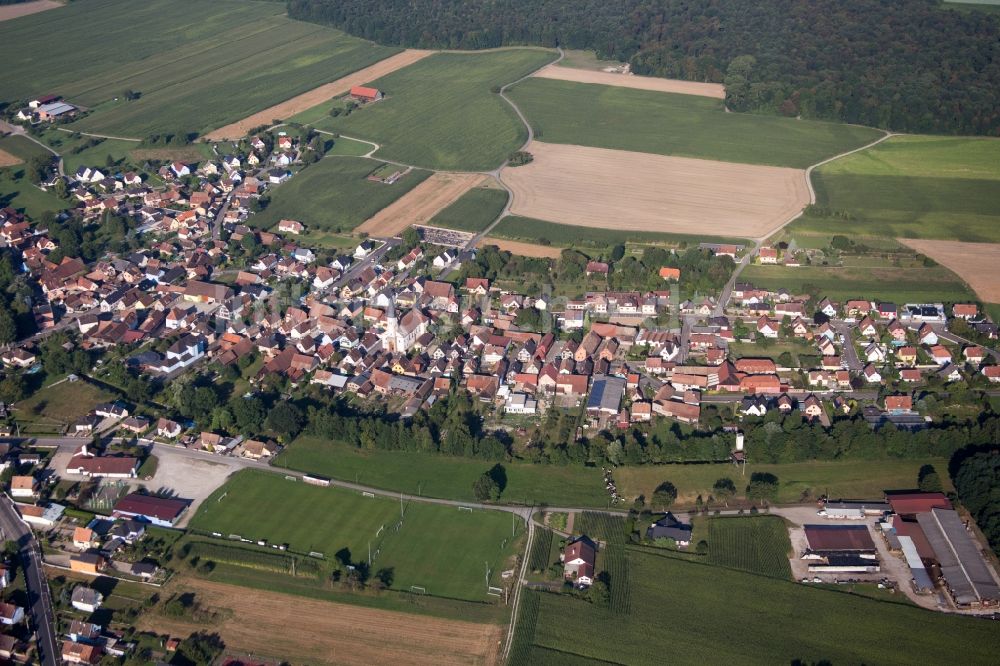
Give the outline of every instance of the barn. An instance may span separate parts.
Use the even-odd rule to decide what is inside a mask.
[[[355,86],[351,88],[349,95],[354,99],[363,102],[371,102],[383,99],[383,93],[379,90],[375,88],[362,86]]]

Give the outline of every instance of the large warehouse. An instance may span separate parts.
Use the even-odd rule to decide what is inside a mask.
[[[801,557],[808,562],[808,570],[821,573],[871,573],[879,571],[879,565],[875,543],[866,525],[805,525],[804,530],[809,549]]]
[[[956,512],[949,509],[934,508],[927,512],[917,514],[917,521],[931,548],[946,585],[957,605],[974,607],[1000,605],[1000,588],[976,541],[972,537]]]

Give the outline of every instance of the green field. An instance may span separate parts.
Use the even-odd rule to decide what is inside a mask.
[[[270,205],[263,211],[249,218],[248,223],[257,228],[269,228],[285,218],[301,221],[307,228],[338,232],[351,230],[388,205],[404,195],[430,175],[428,171],[414,170],[392,185],[368,181],[365,177],[381,165],[376,161],[360,157],[331,156],[311,165],[282,185],[274,188]]]
[[[499,215],[506,204],[508,196],[506,190],[495,188],[475,188],[468,191],[457,200],[432,218],[427,224],[431,226],[436,226],[471,232],[478,232],[487,228]]]
[[[11,207],[25,213],[30,217],[36,218],[46,211],[57,212],[68,206],[54,195],[40,189],[31,182],[27,175],[28,162],[35,156],[51,155],[45,149],[25,137],[12,135],[0,138],[0,149],[20,159],[25,163],[0,169],[0,208]]]
[[[877,146],[826,165],[815,172],[813,179],[819,206],[848,215],[845,219],[803,217],[789,228],[825,232],[833,228],[844,234],[940,239],[979,242],[999,242],[1000,236],[1000,139],[926,136],[895,136]]]
[[[840,124],[747,114],[726,113],[720,100],[695,96],[544,79],[529,79],[512,88],[511,96],[531,122],[539,141],[735,162],[804,168],[831,156],[869,143],[882,135],[878,130]]]
[[[486,561],[495,573],[490,582],[499,586],[499,570],[512,551],[512,522],[509,513],[489,511],[461,511],[454,507],[407,502],[399,529],[401,502],[388,498],[370,498],[353,491],[313,486],[266,472],[247,470],[238,473],[206,499],[189,525],[192,529],[289,544],[289,550],[298,553],[320,552],[328,562],[343,548],[349,549],[352,562],[367,561],[369,542],[373,553],[372,572],[389,567],[395,572],[392,589],[407,590],[413,585],[425,587],[428,594],[450,598],[481,601],[487,600],[484,577]]]
[[[819,663],[931,664],[936,663],[992,663],[1000,644],[1000,635],[991,621],[949,615],[777,579],[628,549],[630,613],[622,614],[564,595],[526,591],[521,622],[535,620],[534,629],[520,624],[510,663],[535,665],[580,663],[677,664],[731,663],[742,664]]]
[[[683,243],[694,244],[704,241],[741,244],[746,244],[747,240],[736,238],[705,237],[677,234],[669,234],[621,229],[605,229],[565,225],[536,219],[512,215],[505,218],[490,232],[490,236],[514,240],[538,243],[560,247],[605,248],[621,243],[633,242],[638,243],[676,245]]]
[[[811,499],[826,494],[833,498],[881,498],[884,490],[914,488],[920,467],[924,464],[932,464],[938,469],[947,469],[947,460],[934,458],[914,460],[855,460],[821,461],[781,464],[748,464],[745,477],[741,474],[742,470],[728,463],[710,464],[674,464],[618,467],[613,474],[620,493],[628,499],[643,494],[648,498],[662,481],[671,481],[679,489],[678,504],[692,506],[700,493],[706,499],[712,492],[712,486],[717,479],[727,477],[733,480],[741,496],[752,472],[768,472],[776,475],[780,481],[776,503],[793,503],[801,501],[806,491]]]
[[[112,400],[117,396],[83,379],[75,382],[64,381],[40,390],[29,397],[15,404],[13,413],[18,421],[24,423],[35,423],[40,425],[57,424],[67,425],[86,415],[98,404]]]
[[[303,436],[287,447],[276,460],[276,465],[376,487],[433,497],[473,501],[472,487],[475,480],[495,463],[486,461],[424,453],[374,450],[363,451],[337,443]],[[572,506],[607,506],[608,500],[599,469],[576,466],[550,466],[525,463],[504,463],[508,482],[500,500],[506,503],[541,504]]]
[[[897,302],[924,302],[976,300],[976,296],[956,275],[943,266],[923,267],[897,267],[886,262],[882,265],[837,267],[809,266],[794,267],[749,265],[740,277],[760,288],[777,290],[783,287],[796,294],[814,291],[835,300],[858,298],[880,299]]]
[[[0,24],[0,56],[6,65],[0,72],[0,86],[6,101],[55,92],[94,112],[73,125],[81,130],[140,138],[153,133],[206,131],[244,117],[382,59],[399,50],[374,45],[331,29],[284,18],[284,5],[276,2],[241,2],[226,0],[208,3],[191,0],[152,0],[140,3],[123,0],[86,0],[69,4],[57,12],[44,12]],[[138,100],[124,101],[125,90],[141,93]]]
[[[374,141],[382,145],[376,156],[426,168],[473,171],[494,169],[526,140],[526,131],[514,112],[500,97],[491,90],[513,81],[539,68],[554,58],[552,51],[532,49],[513,49],[477,54],[442,53],[431,56],[371,83],[385,92],[387,99],[358,109],[348,116],[329,117],[316,121],[316,128]]]
[[[707,521],[708,543],[708,562],[714,565],[788,580],[792,577],[788,557],[792,549],[784,520],[776,516],[749,516],[745,517],[725,517],[697,519]]]

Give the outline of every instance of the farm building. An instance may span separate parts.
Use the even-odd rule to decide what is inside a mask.
[[[1000,606],[1000,589],[979,546],[954,510],[934,508],[927,512],[917,514],[917,521],[934,554],[934,560],[940,568],[941,576],[956,604],[962,607]]]
[[[823,573],[867,573],[880,571],[875,544],[866,525],[804,525],[808,548],[801,558],[808,561],[808,570]]]
[[[593,414],[617,414],[620,403],[625,391],[625,380],[619,377],[605,376],[594,376],[593,385],[587,403],[587,412]]]
[[[936,508],[951,509],[952,505],[946,496],[942,493],[928,493],[919,492],[915,493],[895,493],[887,494],[886,498],[893,512],[902,516],[910,516],[931,511]]]
[[[189,503],[184,500],[158,497],[136,493],[130,493],[118,501],[113,508],[113,514],[115,518],[126,517],[141,519],[162,527],[173,527]]]
[[[576,538],[566,546],[562,557],[564,568],[564,578],[580,586],[590,586],[593,582],[596,558],[596,544],[585,535]]]
[[[856,500],[841,500],[837,501],[827,501],[820,512],[823,517],[834,519],[861,519],[871,515],[882,515],[889,512],[891,508],[888,502]]]
[[[361,86],[355,86],[351,88],[349,95],[354,99],[363,102],[372,102],[381,100],[384,96],[382,92],[376,88]]]

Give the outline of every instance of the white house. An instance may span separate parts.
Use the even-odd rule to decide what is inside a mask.
[[[532,415],[536,413],[537,403],[535,399],[526,393],[512,393],[508,396],[504,406],[505,412],[513,414],[525,414]]]
[[[100,607],[103,601],[103,595],[91,588],[83,586],[77,586],[73,591],[71,599],[72,606],[78,610],[90,613],[97,611]]]
[[[10,626],[18,624],[24,621],[25,615],[23,608],[6,602],[0,602],[0,624]]]

